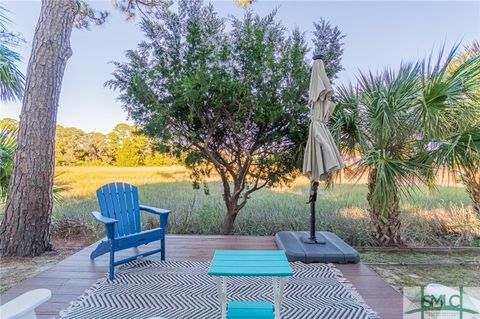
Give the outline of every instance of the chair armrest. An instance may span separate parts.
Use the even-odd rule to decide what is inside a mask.
[[[168,214],[171,213],[171,210],[157,208],[149,206],[143,205],[139,205],[140,210],[141,210],[158,215],[164,214]]]
[[[110,218],[103,216],[98,212],[94,211],[96,212],[92,212],[92,214],[95,218],[98,221],[106,225],[113,224],[118,222],[118,220]]]
[[[37,307],[51,298],[51,291],[47,289],[36,289],[25,293],[18,297],[6,303],[0,307],[0,318],[35,318],[35,309]]]
[[[171,210],[157,208],[144,205],[139,205],[139,209],[145,211],[149,213],[155,214],[160,216],[160,227],[165,228],[165,227],[167,224],[168,220],[168,216],[171,212]]]

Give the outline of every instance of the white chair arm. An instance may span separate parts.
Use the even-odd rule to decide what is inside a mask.
[[[35,310],[37,307],[51,298],[51,291],[47,289],[36,289],[25,293],[8,302],[0,307],[0,318],[5,319],[36,319]]]

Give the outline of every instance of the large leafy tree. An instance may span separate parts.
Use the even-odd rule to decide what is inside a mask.
[[[343,54],[343,43],[342,41],[345,37],[337,26],[333,26],[326,20],[322,18],[318,22],[314,23],[313,41],[314,47],[314,54],[321,56],[324,62],[327,76],[332,80],[336,78],[338,73],[343,69],[341,62],[341,58]]]
[[[441,53],[436,61],[430,59],[413,64],[403,64],[397,72],[389,70],[377,75],[360,73],[357,86],[342,87],[338,95],[339,103],[331,119],[333,131],[343,152],[350,155],[353,163],[346,168],[356,177],[368,173],[368,195],[369,211],[373,226],[373,239],[377,245],[403,245],[403,240],[400,236],[400,201],[402,196],[409,196],[410,192],[421,182],[433,187],[435,167],[439,164],[440,151],[448,146],[444,142],[468,131],[474,131],[457,124],[472,117],[472,110],[464,103],[473,98],[480,82],[480,70],[477,66],[480,60],[479,56],[466,60],[454,73],[448,72],[448,67],[454,56],[456,47],[446,57]],[[468,138],[457,140],[465,148],[463,154],[457,153],[459,157],[470,152],[479,142]]]
[[[123,123],[115,126],[111,134],[109,134],[111,144],[115,150],[114,157],[115,165],[120,166],[140,166],[145,165],[145,160],[147,155],[151,154],[151,148],[149,144],[149,139],[144,135],[139,133],[139,129],[140,128]]]
[[[55,164],[63,166],[70,165],[74,165],[78,164],[85,159],[85,153],[86,133],[80,129],[76,128],[66,128],[58,124],[56,128],[55,141]]]
[[[155,140],[140,133],[140,128],[123,123],[115,126],[112,132],[105,135],[99,132],[85,132],[80,129],[71,127],[64,127],[60,125],[56,126],[55,147],[55,161],[56,165],[64,166],[79,165],[105,165],[128,166],[155,166],[173,164],[177,163],[176,157],[166,152],[161,152]]]
[[[169,143],[186,155],[186,164],[191,169],[196,185],[213,172],[217,173],[222,181],[226,211],[221,232],[225,235],[231,233],[237,213],[245,206],[250,195],[259,189],[291,181],[297,172],[296,168],[303,151],[301,147],[305,141],[309,121],[306,100],[309,77],[309,68],[306,58],[307,48],[303,34],[297,30],[287,33],[284,27],[275,20],[275,12],[261,18],[248,10],[241,19],[231,18],[229,29],[225,20],[218,16],[211,5],[204,5],[199,1],[179,1],[178,12],[169,11],[164,17],[161,24],[146,20],[142,26],[148,41],[141,43],[138,50],[128,52],[129,63],[118,63],[114,78],[107,84],[121,92],[120,98],[127,112],[149,135],[157,137],[162,142]]]

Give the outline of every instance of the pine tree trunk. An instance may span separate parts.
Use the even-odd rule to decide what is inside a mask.
[[[53,200],[52,196],[54,165],[54,145],[57,110],[63,75],[67,61],[72,54],[70,46],[70,37],[75,16],[80,8],[77,0],[43,0],[40,15],[33,40],[31,56],[28,65],[25,92],[20,118],[13,174],[10,182],[5,210],[5,215],[0,230],[0,248],[3,256],[34,256],[42,253],[50,248],[50,241],[49,231]]]
[[[477,214],[478,218],[480,218],[480,173],[476,172],[477,173],[473,172],[468,174],[463,178],[463,181],[466,187],[466,189],[473,203],[473,207]]]
[[[372,224],[372,236],[375,246],[403,246],[404,243],[401,237],[400,229],[401,225],[400,220],[400,211],[399,207],[400,199],[398,194],[394,194],[393,201],[388,204],[386,216],[381,214],[376,204],[372,203],[372,195],[374,191],[376,182],[375,177],[376,172],[372,171],[369,175],[368,186],[369,193],[368,191],[367,199],[370,205],[369,213]]]

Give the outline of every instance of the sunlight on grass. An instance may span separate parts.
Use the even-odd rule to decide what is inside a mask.
[[[65,218],[73,219],[93,229],[97,236],[103,236],[103,228],[92,220],[89,212],[99,210],[94,191],[104,184],[117,181],[127,182],[139,186],[140,200],[144,204],[173,210],[169,223],[169,233],[198,234],[219,234],[226,206],[222,198],[223,188],[215,177],[209,181],[210,195],[206,195],[202,190],[193,190],[188,171],[183,167],[138,167],[132,168],[110,167],[61,167],[56,171],[61,173],[60,179],[68,185],[69,189],[64,195],[65,201],[54,205],[54,220]],[[456,245],[475,244],[475,226],[480,222],[469,208],[470,200],[463,187],[442,187],[430,194],[424,187],[411,198],[402,200],[402,212],[403,234],[411,246],[431,245]],[[309,184],[306,178],[300,177],[289,187],[261,190],[252,194],[247,204],[239,213],[233,233],[243,235],[272,235],[281,230],[306,230],[309,226],[309,208],[307,204],[309,189]],[[369,220],[366,197],[367,185],[341,184],[327,190],[320,186],[317,204],[317,216],[318,229],[332,231],[353,245],[369,245]],[[146,217],[144,222],[150,228],[158,223],[157,219]]]
[[[186,168],[182,166],[150,167],[124,167],[102,166],[80,166],[76,167],[56,167],[57,180],[68,187],[67,191],[63,193],[63,197],[90,197],[95,193],[96,189],[105,184],[113,182],[123,182],[133,184],[138,186],[140,185],[161,183],[184,182],[190,181],[190,174]]]

